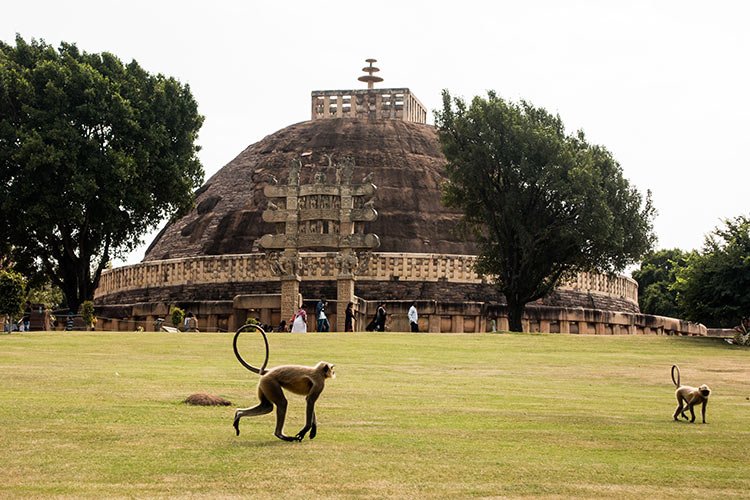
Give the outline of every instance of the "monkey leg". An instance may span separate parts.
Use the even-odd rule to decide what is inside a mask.
[[[694,408],[694,404],[688,404],[687,409],[689,409],[691,416],[690,422],[694,424],[695,418]]]
[[[236,409],[233,425],[236,431],[236,435],[240,435],[239,422],[242,417],[247,416],[263,415],[269,413],[273,410],[273,405],[269,399],[265,397],[265,396],[259,388],[258,395],[261,402],[253,408]]]
[[[317,422],[316,417],[314,412],[313,414],[313,419],[309,435],[309,437],[311,440],[315,438],[317,434]]]
[[[285,435],[283,432],[288,403],[282,388],[276,381],[268,379],[261,379],[259,388],[263,393],[276,407],[276,426],[274,434],[276,437],[285,441],[298,441],[298,438]]]
[[[313,439],[317,433],[317,426],[314,407],[320,392],[311,392],[307,397],[306,416],[306,421],[305,425],[296,436],[298,440],[302,440],[308,431],[310,431],[310,439]]]
[[[681,415],[683,418],[687,419],[687,417],[684,412],[686,408],[683,407],[683,403],[682,400],[678,399],[678,405],[674,413],[673,417],[675,421],[676,421],[680,420],[677,418]]]
[[[283,432],[284,425],[287,408],[287,402],[286,398],[282,395],[283,399],[276,402],[276,414],[277,418],[276,427],[274,434],[277,437],[285,441],[301,441],[301,438],[298,436],[293,437],[285,435]]]

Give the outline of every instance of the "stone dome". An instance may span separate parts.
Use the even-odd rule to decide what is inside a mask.
[[[381,244],[377,251],[382,252],[461,254],[475,254],[474,246],[455,232],[460,213],[441,205],[441,185],[445,160],[440,148],[436,130],[433,126],[401,120],[357,119],[338,118],[306,121],[286,127],[251,145],[209,179],[197,192],[195,207],[190,213],[166,226],[147,250],[144,261],[150,261],[204,255],[242,254],[259,252],[257,241],[262,235],[274,232],[273,224],[263,222],[261,216],[268,203],[262,189],[275,177],[281,181],[287,178],[291,161],[304,154],[316,167],[302,168],[303,182],[328,162],[327,154],[336,162],[348,156],[355,160],[354,179],[361,179],[372,172],[372,181],[378,188],[374,202],[379,215],[377,221],[365,223],[365,231],[379,235]]]

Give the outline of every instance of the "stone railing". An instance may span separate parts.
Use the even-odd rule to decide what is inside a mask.
[[[311,115],[312,120],[340,118],[351,118],[366,119],[370,118],[383,119],[391,119],[426,124],[427,112],[424,106],[408,88],[384,88],[382,89],[330,90],[312,92]]]
[[[279,281],[278,277],[274,275],[264,253],[211,256],[150,261],[103,271],[95,298],[101,298],[111,294],[152,287],[167,287],[185,285],[207,285],[223,283]],[[485,281],[473,270],[477,257],[468,255],[400,253],[372,253],[368,261],[362,260],[358,279],[374,281],[416,281],[420,282],[445,281],[456,283],[481,283]],[[624,299],[637,305],[637,283],[628,277],[586,273],[580,273],[572,280],[561,285],[558,289],[589,293],[596,293]],[[335,252],[300,252],[302,281],[336,280]]]

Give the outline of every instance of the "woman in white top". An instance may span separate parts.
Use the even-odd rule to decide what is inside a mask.
[[[307,331],[306,317],[306,313],[304,309],[300,308],[295,315],[291,331],[293,333],[306,333]]]

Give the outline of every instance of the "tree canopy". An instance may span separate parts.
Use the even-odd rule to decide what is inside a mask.
[[[111,53],[91,54],[79,50],[74,44],[62,43],[57,51],[43,41],[26,42],[18,35],[13,46],[0,42],[0,225],[0,230],[14,262],[15,268],[28,276],[47,278],[63,290],[69,307],[75,311],[83,300],[91,299],[104,266],[111,259],[137,247],[143,234],[165,219],[191,206],[193,191],[203,182],[203,169],[197,157],[196,137],[203,121],[188,85],[184,85],[173,78],[149,74],[135,60],[126,65]]]
[[[682,309],[678,303],[677,292],[674,286],[677,281],[677,275],[687,264],[689,253],[679,249],[666,249],[650,252],[643,258],[639,269],[633,272],[632,276],[638,283],[639,308],[642,313],[656,315],[672,317],[681,317]]]
[[[24,278],[17,272],[10,270],[0,269],[0,315],[5,319],[7,317],[9,323],[13,321],[14,316],[18,314],[21,310],[25,294],[26,286]],[[5,320],[0,327],[5,326]]]
[[[750,220],[745,215],[723,221],[725,226],[717,228],[706,237],[702,251],[691,254],[685,267],[679,269],[674,287],[677,293],[677,298],[683,316],[687,319],[715,327],[732,327],[738,325],[742,318],[750,316]]]
[[[562,279],[580,271],[616,272],[635,262],[652,247],[654,240],[652,225],[654,213],[649,192],[644,198],[623,176],[620,166],[604,147],[589,144],[582,132],[567,136],[561,118],[526,102],[514,103],[504,101],[491,91],[486,98],[475,97],[470,104],[443,91],[443,110],[436,113],[440,140],[448,162],[444,198],[447,205],[463,209],[465,226],[473,233],[479,248],[478,272],[495,278],[498,288],[506,297],[511,331],[521,331],[524,305],[543,297],[555,288]]]

